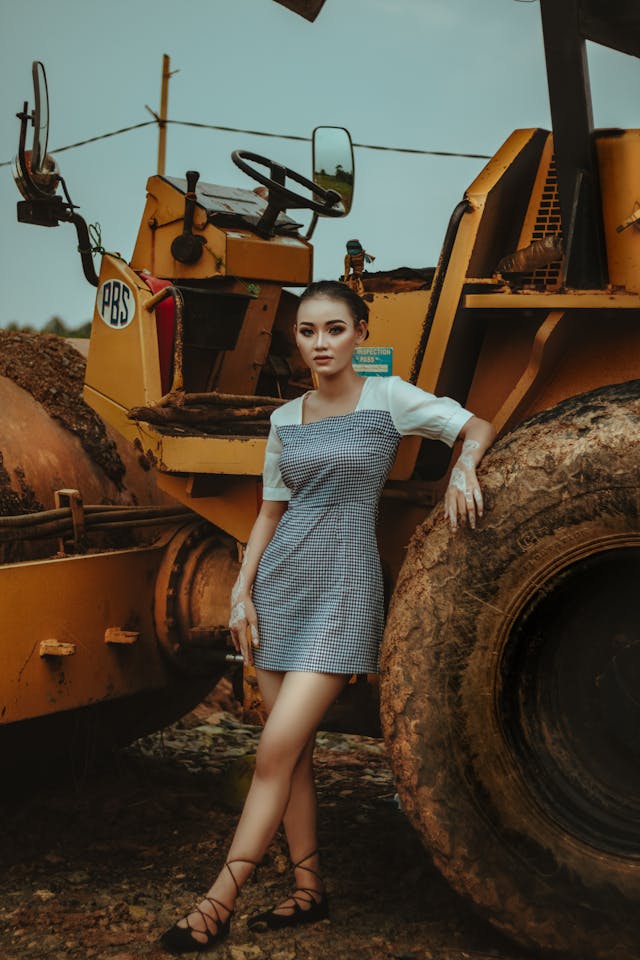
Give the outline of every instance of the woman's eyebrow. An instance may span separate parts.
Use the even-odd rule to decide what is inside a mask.
[[[334,319],[326,320],[319,324],[321,326],[327,327],[328,326],[333,326],[337,324],[347,325],[347,322],[341,318],[336,318]],[[300,321],[298,324],[298,328],[308,328],[315,329],[318,324],[313,321]]]

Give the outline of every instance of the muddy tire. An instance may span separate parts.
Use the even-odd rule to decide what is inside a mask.
[[[562,950],[590,958],[639,958],[640,952],[640,380],[577,396],[525,422],[491,449],[480,471],[488,509],[479,529],[451,534],[437,511],[415,533],[391,604],[382,657],[382,722],[403,807],[443,873],[458,891],[472,899],[492,922],[526,946]]]

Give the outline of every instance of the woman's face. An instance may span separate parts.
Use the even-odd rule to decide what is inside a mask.
[[[365,340],[366,326],[363,321],[356,325],[352,314],[344,302],[323,297],[314,297],[302,302],[298,310],[295,328],[295,337],[297,346],[304,361],[314,373],[320,376],[334,376],[351,366],[354,348]]]

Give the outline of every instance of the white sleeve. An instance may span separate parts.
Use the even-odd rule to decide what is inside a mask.
[[[263,485],[262,496],[263,500],[276,501],[288,501],[291,496],[291,491],[285,484],[280,473],[279,464],[280,454],[282,450],[282,443],[272,422],[266,446],[263,473]]]
[[[389,410],[396,428],[401,435],[414,434],[430,439],[443,441],[449,446],[453,445],[461,429],[473,415],[456,401],[447,397],[437,397],[397,377],[392,377],[390,381],[388,398]]]

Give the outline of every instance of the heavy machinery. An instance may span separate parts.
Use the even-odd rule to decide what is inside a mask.
[[[452,535],[434,506],[446,484],[451,452],[429,441],[404,439],[383,498],[380,523],[381,552],[391,598],[382,662],[381,707],[383,727],[403,807],[444,875],[495,924],[525,945],[609,960],[640,957],[640,641],[635,599],[640,565],[640,185],[640,130],[592,130],[584,38],[640,56],[640,14],[631,0],[540,0],[554,132],[526,128],[512,134],[466,192],[452,216],[430,290],[397,291],[368,279],[372,334],[359,360],[363,371],[394,372],[431,391],[453,396],[495,425],[500,437],[481,466],[487,509],[481,526]],[[211,659],[220,654],[228,585],[259,504],[264,437],[270,409],[307,388],[289,332],[297,298],[287,290],[311,279],[311,245],[284,211],[305,204],[321,215],[344,212],[335,196],[267,158],[239,153],[234,160],[266,188],[266,196],[200,183],[193,172],[184,180],[153,176],[131,262],[106,253],[95,281],[98,290],[84,390],[87,401],[154,472],[159,488],[208,524],[181,519],[151,543],[89,554],[81,552],[82,512],[76,500],[75,555],[1,567],[2,577],[42,577],[45,562],[53,585],[39,612],[22,607],[0,649],[22,637],[14,684],[29,676],[33,696],[54,679],[61,694],[70,689],[88,643],[66,658],[37,647],[46,626],[61,642],[92,635],[112,684],[96,708],[114,703],[137,668],[137,695],[165,701],[173,676],[182,677],[184,691],[213,678]],[[29,158],[24,138],[17,171],[25,197],[19,219],[51,226],[78,216],[56,192],[59,174],[35,147]],[[284,4],[313,20],[324,0],[283,0]],[[285,186],[286,175],[314,192],[305,199]],[[108,636],[135,635],[135,644],[104,644]],[[110,607],[97,603],[99,578],[108,588]],[[338,162],[336,131],[325,141]]]
[[[284,210],[302,206],[327,216],[344,215],[351,191],[348,169],[354,163],[348,134],[339,128],[318,128],[314,136],[318,174],[329,185],[339,166],[344,196],[254,154],[238,153],[233,160],[269,190],[267,200],[254,190],[236,190],[200,183],[196,172],[188,172],[186,181],[154,176],[130,266],[118,255],[104,255],[99,276],[94,272],[89,228],[74,206],[65,183],[47,150],[48,98],[44,66],[33,63],[34,109],[23,106],[15,179],[24,199],[18,205],[19,221],[51,227],[67,221],[75,226],[86,280],[98,288],[84,387],[84,363],[74,349],[53,337],[0,332],[0,395],[11,414],[0,430],[0,540],[2,579],[0,625],[1,690],[0,737],[6,766],[36,768],[68,757],[73,762],[162,726],[197,704],[234,659],[227,630],[229,593],[239,565],[239,547],[246,538],[259,504],[258,482],[269,413],[284,399],[281,387],[304,373],[287,338],[296,301],[283,284],[306,284],[311,278],[312,246]],[[299,197],[285,182],[285,178],[311,192]],[[256,399],[259,378],[265,397]],[[34,144],[26,149],[30,127]]]

